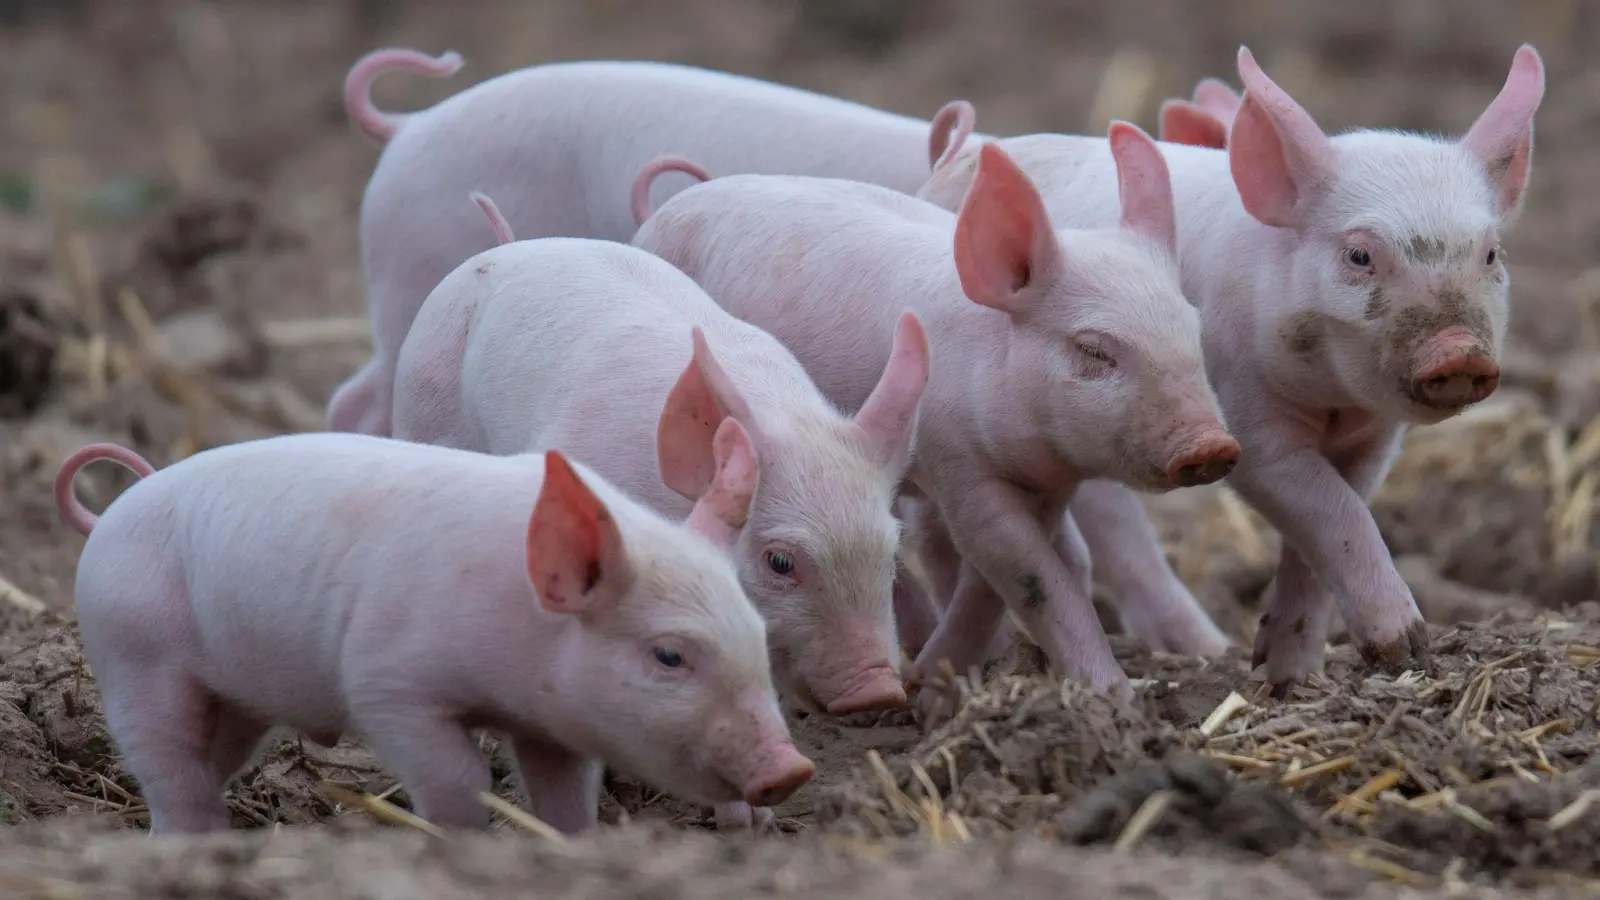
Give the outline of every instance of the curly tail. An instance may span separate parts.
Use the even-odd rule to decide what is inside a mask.
[[[462,58],[456,51],[448,51],[437,57],[431,57],[416,51],[401,49],[382,49],[370,53],[358,60],[347,75],[344,85],[344,103],[348,115],[359,131],[381,143],[388,143],[401,124],[401,116],[382,112],[375,107],[371,98],[371,86],[376,79],[391,71],[400,70],[441,78],[455,74],[463,64]]]
[[[651,214],[649,194],[655,178],[664,172],[675,171],[690,175],[702,182],[709,181],[711,177],[707,171],[698,165],[682,157],[670,156],[663,156],[655,159],[645,165],[637,176],[632,189],[631,198],[632,211],[637,225],[642,225]]]
[[[936,170],[951,160],[960,150],[975,127],[975,109],[970,102],[958,99],[945,104],[936,114],[931,123],[929,138],[929,153],[930,169]]]
[[[74,478],[82,467],[96,460],[111,460],[132,471],[142,479],[154,473],[154,468],[144,459],[132,451],[112,443],[95,443],[86,446],[71,455],[63,464],[55,480],[54,492],[59,511],[64,521],[81,534],[88,536],[99,517],[84,507],[74,494],[73,487]]]
[[[514,242],[515,238],[512,229],[491,198],[479,191],[472,191],[470,196],[487,218],[498,243],[502,245]]]

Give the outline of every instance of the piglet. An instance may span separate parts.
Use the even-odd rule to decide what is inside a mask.
[[[384,435],[392,433],[393,384],[399,348],[429,291],[465,260],[484,248],[481,224],[460,199],[476,189],[506,205],[514,231],[524,238],[577,237],[625,241],[635,232],[627,204],[614,186],[628,183],[645,163],[666,150],[686,154],[716,171],[846,175],[914,192],[948,147],[951,129],[972,129],[973,107],[961,100],[946,105],[932,123],[793,88],[720,72],[653,62],[572,62],[530,67],[486,80],[424,111],[400,114],[377,110],[369,94],[374,80],[391,71],[445,78],[459,71],[463,60],[453,51],[434,57],[408,50],[386,48],[365,56],[349,71],[344,88],[345,109],[360,132],[385,146],[363,198],[360,221],[362,263],[373,334],[374,357],[336,391],[327,410],[330,429]],[[665,179],[654,194],[658,203],[690,182]]]
[[[684,525],[664,520],[558,450],[504,458],[360,435],[306,434],[257,440],[205,451],[157,472],[132,452],[114,445],[90,444],[65,461],[55,485],[62,518],[88,538],[77,569],[76,604],[85,652],[102,692],[109,731],[149,803],[152,832],[197,832],[229,826],[222,790],[273,726],[290,725],[327,746],[348,732],[362,737],[403,782],[419,815],[441,826],[487,827],[488,811],[477,798],[492,782],[470,729],[488,727],[509,738],[520,778],[538,817],[569,833],[595,824],[603,761],[700,803],[778,803],[811,777],[814,767],[792,744],[771,683],[763,622],[744,594],[727,556],[758,484],[758,458],[742,426],[726,420],[705,452],[708,486]],[[73,495],[73,476],[94,460],[112,460],[143,476],[97,519]]]
[[[1285,547],[1255,643],[1255,659],[1278,694],[1322,668],[1331,592],[1364,659],[1391,671],[1428,666],[1426,627],[1366,505],[1397,455],[1407,426],[1441,422],[1493,393],[1508,314],[1508,277],[1500,240],[1519,214],[1530,173],[1534,116],[1544,93],[1544,70],[1534,48],[1520,47],[1500,93],[1459,141],[1393,131],[1355,131],[1331,137],[1240,48],[1237,68],[1246,90],[1229,129],[1226,149],[1165,144],[1174,177],[1183,285],[1201,311],[1207,369],[1246,453],[1229,483],[1285,537]],[[1107,226],[1117,219],[1114,149],[1090,138],[1033,134],[999,141],[1040,186],[1053,217],[1084,227]],[[935,173],[919,195],[948,208],[960,208],[979,192],[982,156],[969,147]]]
[[[1179,291],[1167,170],[1155,142],[1133,125],[1116,122],[1110,129],[1123,201],[1121,224],[1096,231],[1056,231],[1034,187],[1002,150],[985,143],[976,186],[958,216],[885,188],[844,180],[750,175],[719,177],[674,196],[644,223],[633,243],[678,265],[732,313],[773,333],[801,360],[824,393],[847,410],[868,402],[873,372],[882,366],[898,310],[908,306],[922,316],[937,360],[918,424],[909,491],[931,501],[948,524],[961,564],[951,607],[916,661],[917,676],[925,682],[945,659],[959,672],[979,662],[1008,604],[1058,669],[1111,692],[1130,690],[1091,605],[1088,553],[1065,505],[1084,479],[1104,476],[1155,492],[1224,478],[1239,457],[1203,372],[1197,314]]]

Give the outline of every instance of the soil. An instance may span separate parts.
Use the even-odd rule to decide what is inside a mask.
[[[670,2],[331,0],[315,4],[191,0],[0,2],[0,418],[0,895],[29,897],[663,897],[823,896],[1212,897],[1568,896],[1600,884],[1600,761],[1593,757],[1600,700],[1600,529],[1593,528],[1600,477],[1600,275],[1600,182],[1588,176],[1600,124],[1594,46],[1600,9],[1571,2],[1357,2],[941,0],[674,0]],[[1363,124],[1460,134],[1495,93],[1520,40],[1539,46],[1549,73],[1528,208],[1508,239],[1515,298],[1502,387],[1484,408],[1413,435],[1374,505],[1382,532],[1429,620],[1435,669],[1394,678],[1369,674],[1337,631],[1324,678],[1273,701],[1251,677],[1248,648],[1277,553],[1276,537],[1226,489],[1190,489],[1149,501],[1174,564],[1238,645],[1224,660],[1156,655],[1119,635],[1115,649],[1143,693],[1123,704],[1041,677],[1037,649],[1023,644],[970,684],[958,714],[926,735],[907,713],[793,722],[798,742],[820,767],[817,779],[779,809],[776,834],[718,835],[707,812],[611,777],[596,834],[559,845],[498,818],[494,834],[436,836],[379,822],[335,792],[340,785],[405,806],[405,794],[362,747],[280,739],[229,792],[236,830],[202,839],[148,839],[137,787],[120,769],[72,623],[72,578],[82,540],[57,518],[49,486],[61,458],[88,440],[117,440],[162,465],[207,447],[267,434],[320,428],[327,395],[366,355],[355,212],[377,151],[347,125],[338,90],[358,55],[384,44],[463,52],[468,66],[455,80],[387,79],[376,90],[384,108],[420,107],[489,75],[544,61],[597,57],[666,59],[768,77],[925,117],[954,96],[973,101],[985,132],[1102,131],[1113,116],[1154,129],[1158,103],[1209,74],[1230,77],[1240,42],[1331,131]],[[88,471],[79,492],[99,509],[129,483],[125,473]],[[1234,693],[1236,712],[1213,730],[1200,727]],[[496,791],[516,799],[501,766]]]

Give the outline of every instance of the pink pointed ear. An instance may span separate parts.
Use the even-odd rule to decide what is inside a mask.
[[[879,382],[853,420],[884,465],[902,469],[907,463],[914,438],[919,403],[929,377],[930,355],[925,331],[916,315],[908,310],[899,317],[889,360]]]
[[[1229,128],[1242,102],[1242,97],[1225,82],[1220,79],[1208,77],[1198,82],[1192,96],[1193,104],[1218,119],[1225,129]]]
[[[713,438],[724,418],[729,416],[751,423],[748,406],[714,358],[701,329],[697,327],[692,330],[692,358],[669,393],[658,426],[657,439],[658,461],[664,485],[690,500],[700,498],[711,483],[716,467],[713,451]]]
[[[1228,145],[1231,172],[1245,209],[1257,220],[1276,227],[1294,228],[1301,224],[1307,206],[1331,176],[1333,151],[1324,133],[1307,112],[1261,70],[1247,48],[1241,46],[1238,57],[1239,71],[1246,90],[1229,134]]]
[[[750,435],[736,419],[728,418],[722,421],[714,436],[713,443],[716,471],[708,488],[696,503],[687,520],[687,526],[720,547],[727,548],[734,544],[748,517],[748,511],[759,482],[759,460]]]
[[[978,172],[959,213],[955,234],[954,257],[963,292],[974,302],[1014,314],[1022,311],[1025,289],[1052,274],[1059,261],[1059,245],[1037,189],[1003,150],[991,143],[980,147]]]
[[[607,508],[579,476],[561,451],[551,450],[545,453],[544,480],[529,523],[526,555],[529,575],[542,607],[549,612],[578,615],[599,612],[625,594],[633,578],[617,525]]]
[[[1160,108],[1158,133],[1160,141],[1220,149],[1225,149],[1227,133],[1224,124],[1210,113],[1194,103],[1175,99],[1165,100]]]
[[[1461,140],[1461,146],[1483,163],[1495,192],[1497,213],[1503,220],[1515,216],[1520,210],[1531,167],[1534,116],[1542,100],[1545,84],[1544,68],[1538,52],[1530,45],[1524,43],[1516,53],[1507,79],[1500,92]]]
[[[1113,121],[1108,129],[1108,139],[1117,170],[1119,194],[1122,210],[1121,222],[1124,227],[1159,241],[1172,252],[1176,253],[1176,229],[1173,195],[1168,167],[1158,145],[1141,128],[1124,121]]]

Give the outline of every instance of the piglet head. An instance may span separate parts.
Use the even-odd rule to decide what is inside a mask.
[[[557,691],[570,695],[582,714],[573,716],[564,738],[662,789],[703,803],[777,803],[811,777],[815,767],[794,748],[772,684],[764,623],[744,593],[727,552],[702,536],[707,530],[719,543],[743,516],[756,482],[756,461],[747,436],[739,424],[726,420],[714,435],[716,464],[703,498],[687,524],[672,523],[615,497],[609,504],[597,478],[572,466],[559,451],[547,451],[545,479],[528,528],[528,570],[541,605],[548,611],[574,617],[577,625],[557,664]]]
[[[658,453],[664,484],[705,505],[704,485],[713,464],[706,448],[712,430],[727,419],[748,430],[760,452],[761,478],[733,550],[745,587],[766,620],[774,670],[787,695],[804,707],[836,714],[901,705],[906,697],[897,672],[898,644],[894,626],[892,590],[899,532],[890,507],[909,462],[921,394],[928,378],[928,346],[919,322],[909,313],[902,316],[886,369],[878,385],[853,420],[838,414],[800,426],[762,427],[742,394],[721,369],[700,329],[693,331],[693,357],[669,396],[658,431]],[[819,396],[815,407],[831,410]]]
[[[995,403],[1020,405],[1059,454],[1074,462],[1084,477],[1112,478],[1152,492],[1215,481],[1227,475],[1239,457],[1239,447],[1227,431],[1204,371],[1197,313],[1183,296],[1178,276],[1174,209],[1168,169],[1156,143],[1134,125],[1117,121],[1109,131],[1111,151],[1117,165],[1122,227],[1097,231],[1054,231],[1035,187],[998,146],[982,146],[978,173],[957,220],[955,258],[963,289],[971,300],[1010,315],[1009,382],[1016,390]]]
[[[1327,362],[1324,373],[1357,402],[1404,420],[1421,423],[1441,420],[1491,395],[1499,380],[1498,358],[1507,321],[1509,280],[1499,239],[1521,209],[1531,165],[1533,119],[1544,92],[1544,68],[1536,51],[1526,44],[1517,51],[1504,87],[1462,139],[1454,141],[1388,131],[1359,131],[1328,138],[1305,110],[1263,72],[1247,49],[1241,48],[1238,67],[1247,91],[1232,129],[1229,151],[1234,180],[1246,210],[1261,222],[1291,231],[1292,268],[1298,308],[1284,309],[1281,354],[1308,364]]]

